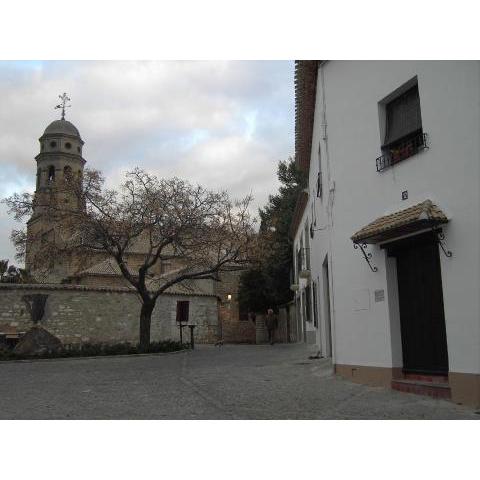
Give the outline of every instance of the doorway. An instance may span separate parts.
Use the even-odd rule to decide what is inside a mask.
[[[332,331],[331,326],[330,303],[329,280],[328,260],[328,256],[326,256],[322,265],[323,295],[324,299],[323,304],[323,315],[325,326],[325,357],[332,357]]]
[[[403,361],[403,370],[407,373],[417,373],[433,375],[444,375],[448,373],[448,354],[445,324],[441,270],[438,245],[432,231],[395,242],[386,246],[388,255],[396,258]]]

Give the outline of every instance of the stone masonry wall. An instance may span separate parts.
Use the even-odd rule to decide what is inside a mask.
[[[220,326],[222,338],[226,343],[255,343],[255,324],[244,315],[242,319],[240,315],[238,296],[239,282],[241,271],[221,273],[221,281],[216,283],[215,288],[215,292],[219,299],[219,316],[221,327]]]
[[[98,342],[114,343],[127,341],[134,343],[138,342],[140,302],[136,294],[126,289],[106,289],[65,285],[22,285],[0,284],[0,325],[8,325],[16,327],[18,331],[27,331],[32,325],[26,305],[22,299],[24,295],[39,293],[48,295],[44,316],[40,324],[60,339],[63,343]],[[179,330],[176,323],[176,300],[190,300],[190,323],[198,325],[195,329],[195,341],[199,343],[214,343],[218,338],[218,299],[213,296],[164,295],[159,297],[152,316],[151,333],[151,341],[157,341],[169,339],[179,340]],[[189,332],[185,328],[184,333],[189,336]]]

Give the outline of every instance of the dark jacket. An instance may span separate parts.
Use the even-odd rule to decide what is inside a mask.
[[[274,314],[267,314],[265,318],[265,324],[267,328],[267,329],[271,330],[272,329],[276,329],[278,324],[278,320],[276,315]]]

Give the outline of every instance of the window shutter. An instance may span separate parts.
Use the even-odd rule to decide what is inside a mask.
[[[386,107],[387,111],[385,145],[391,144],[409,135],[422,129],[419,94],[417,85],[416,85],[399,97],[388,103]]]

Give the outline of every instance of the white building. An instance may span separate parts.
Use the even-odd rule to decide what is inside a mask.
[[[308,187],[298,200],[291,228],[296,269],[296,301],[303,320],[306,342],[317,344],[323,355],[332,357],[337,373],[357,382],[389,386],[401,390],[452,398],[456,402],[479,406],[480,402],[480,106],[480,62],[458,61],[298,61],[296,67],[296,160],[299,167],[308,172]]]

